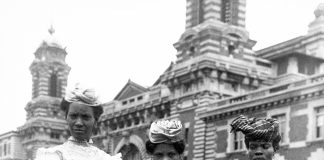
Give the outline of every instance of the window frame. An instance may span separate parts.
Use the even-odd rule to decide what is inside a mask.
[[[227,127],[227,130],[229,135],[227,137],[227,146],[226,153],[233,153],[242,152],[246,152],[247,150],[244,140],[244,136],[243,133],[239,132],[235,132],[243,135],[242,138],[242,143],[243,147],[244,148],[240,149],[235,150],[234,148],[235,146],[234,142],[235,143],[234,141],[235,133],[231,133],[230,130],[231,132],[231,127]],[[227,120],[227,124],[229,124],[236,118],[232,118]]]
[[[245,137],[243,133],[241,132],[236,132],[232,134],[232,140],[233,138],[232,143],[232,151],[235,152],[245,151],[247,149],[245,143],[244,138],[245,140]],[[237,137],[238,135],[240,139],[238,141],[237,139],[238,147],[239,148],[235,149],[236,144],[235,137]],[[241,144],[241,148],[240,146]]]
[[[290,142],[289,135],[290,125],[289,127],[290,113],[289,115],[290,111],[290,106],[287,106],[283,108],[279,108],[267,111],[267,118],[272,118],[276,116],[285,115],[285,131],[283,139],[286,141],[283,142],[282,140],[279,144],[280,146],[284,145],[288,145]]]
[[[322,136],[318,137],[317,136],[317,120],[318,114],[316,110],[319,110],[321,107],[323,110],[321,114],[320,112],[320,116],[324,116],[324,106],[320,106],[318,107],[314,107],[314,128],[313,126],[314,132],[313,131],[314,135],[314,139],[316,140],[320,140],[324,139],[324,128],[323,131]],[[324,127],[324,123],[322,126]]]
[[[287,115],[284,113],[280,114],[275,114],[270,117],[276,119],[277,119],[279,123],[279,133],[281,136],[282,137],[280,143],[278,144],[286,144],[287,142],[286,143],[287,139]],[[283,135],[281,135],[282,131],[281,130],[281,125],[282,127],[280,119],[274,117],[282,117],[280,116],[284,116],[285,128],[284,133],[283,131]]]

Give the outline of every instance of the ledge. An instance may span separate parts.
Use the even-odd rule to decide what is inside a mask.
[[[324,138],[317,138],[319,139],[309,140],[311,141],[306,141],[306,146],[311,146],[311,145],[323,143],[324,145]]]

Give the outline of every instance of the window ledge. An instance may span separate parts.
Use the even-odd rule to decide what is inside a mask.
[[[324,143],[324,138],[316,138],[318,139],[309,140],[311,141],[306,141],[306,145],[309,146],[313,145],[314,144],[320,143]]]

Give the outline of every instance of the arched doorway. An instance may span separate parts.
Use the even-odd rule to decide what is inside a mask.
[[[120,149],[120,153],[122,154],[122,159],[125,160],[142,160],[140,151],[139,150],[134,144],[130,143],[131,144],[125,145]]]

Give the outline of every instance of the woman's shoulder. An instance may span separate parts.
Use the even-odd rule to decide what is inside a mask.
[[[61,160],[61,156],[62,156],[60,151],[61,145],[57,145],[59,146],[56,146],[48,148],[39,148],[36,153],[36,159],[34,160]]]
[[[98,148],[94,146],[93,147],[96,151],[97,149],[97,151],[102,158],[102,159],[113,160],[122,160],[121,155],[121,153],[119,153],[115,155],[111,156],[111,155]]]

